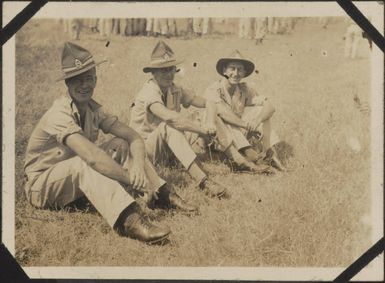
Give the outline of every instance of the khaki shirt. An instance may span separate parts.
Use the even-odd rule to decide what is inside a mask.
[[[108,114],[104,112],[102,106],[93,100],[90,101],[87,108],[83,128],[81,127],[79,111],[69,95],[65,95],[55,100],[51,108],[45,113],[36,126],[32,133],[27,147],[26,156],[26,160],[24,168],[29,181],[34,179],[46,170],[59,162],[66,160],[76,155],[64,142],[66,137],[74,133],[79,133],[88,139],[93,142],[97,141],[99,128],[105,133],[108,133],[112,125],[117,121],[117,117]]]
[[[226,79],[221,79],[215,82],[205,90],[204,96],[206,99],[215,103],[220,103],[224,102],[232,109],[235,114],[241,117],[243,113],[246,106],[263,106],[264,102],[267,98],[261,95],[259,95],[253,86],[244,82],[237,85],[232,96],[228,90],[230,85]]]
[[[181,112],[181,105],[186,108],[189,107],[194,97],[192,93],[175,85],[171,87],[165,96],[154,79],[149,79],[144,85],[138,94],[131,108],[131,112],[130,127],[137,131],[143,139],[147,139],[149,134],[158,127],[158,125],[163,121],[152,113],[149,108],[153,103],[160,103],[169,109],[177,112]]]

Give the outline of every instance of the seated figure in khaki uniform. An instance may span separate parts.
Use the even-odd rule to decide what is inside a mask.
[[[92,99],[93,94],[96,83],[96,66],[102,62],[96,64],[91,54],[81,47],[71,43],[65,43],[62,58],[62,69],[65,75],[59,80],[64,79],[68,89],[68,93],[55,100],[53,105],[43,116],[35,128],[29,140],[26,154],[25,171],[27,179],[25,189],[28,201],[34,206],[39,208],[62,207],[72,203],[79,198],[86,197],[106,220],[119,234],[148,242],[157,242],[167,238],[170,232],[168,227],[157,226],[149,222],[134,199],[130,194],[146,192],[154,197],[154,205],[161,207],[178,207],[190,209],[188,205],[174,192],[167,186],[165,181],[158,176],[151,163],[145,157],[144,143],[140,136],[132,129],[118,121],[117,117],[106,113],[101,105]],[[99,129],[116,137],[103,145],[103,149],[94,144],[98,137]],[[122,168],[121,163],[127,164],[127,169]],[[107,152],[113,153],[113,158],[109,156]]]
[[[236,50],[228,57],[219,59],[216,65],[216,70],[223,78],[215,82],[205,90],[204,97],[216,105],[210,109],[216,109],[218,117],[215,121],[217,132],[225,133],[232,139],[232,143],[225,152],[225,154],[242,163],[244,158],[257,164],[261,164],[261,157],[267,156],[272,165],[278,169],[284,171],[286,170],[278,158],[273,145],[279,142],[278,136],[272,128],[270,119],[275,111],[274,108],[267,98],[259,94],[252,85],[240,81],[249,75],[254,71],[255,67],[253,63],[245,58]],[[261,140],[264,152],[261,154],[254,150],[249,142],[252,138],[257,141]]]
[[[192,148],[187,135],[193,133],[206,136],[215,134],[215,127],[213,120],[206,123],[207,126],[202,126],[187,118],[180,113],[182,106],[186,108],[192,105],[196,107],[202,108],[206,107],[206,100],[202,97],[194,95],[189,91],[174,84],[174,77],[177,70],[176,66],[183,61],[176,59],[172,49],[162,41],[159,41],[152,52],[150,63],[143,70],[146,74],[151,72],[152,78],[145,82],[143,87],[138,94],[131,109],[131,113],[130,126],[138,132],[145,141],[146,151],[149,158],[154,164],[162,164],[168,159],[171,153],[176,157],[197,183],[199,188],[203,190],[212,197],[219,197],[225,194],[226,188],[222,185],[207,177],[206,173],[201,169],[196,159],[196,155]]]

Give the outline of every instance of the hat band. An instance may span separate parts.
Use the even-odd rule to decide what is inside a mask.
[[[155,60],[151,60],[150,64],[156,64],[167,63],[177,61],[174,59],[169,60],[159,59],[153,59]]]
[[[94,61],[92,57],[89,58],[89,59],[84,62],[80,62],[81,64],[78,65],[74,67],[62,68],[63,72],[66,73],[74,71],[79,70],[93,63],[94,63]]]

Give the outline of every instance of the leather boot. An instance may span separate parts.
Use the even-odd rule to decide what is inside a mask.
[[[267,150],[266,154],[265,161],[270,163],[271,165],[272,166],[280,171],[284,172],[291,171],[291,170],[285,167],[279,159],[276,151],[274,145],[273,147]]]
[[[135,202],[127,207],[122,213],[119,218],[116,225],[115,229],[120,235],[128,237],[142,241],[147,243],[152,244],[158,243],[164,241],[168,237],[171,232],[169,228],[166,226],[163,227],[152,224],[144,214],[141,209],[139,205]]]
[[[199,211],[197,207],[188,203],[179,196],[175,191],[175,190],[166,185],[165,185],[158,189],[158,200],[154,200],[154,207],[156,207],[164,209],[175,209],[187,212],[194,212]]]
[[[236,162],[235,165],[237,171],[244,172],[250,172],[260,174],[262,173],[271,174],[273,173],[270,166],[266,164],[255,164],[246,160],[242,162]]]
[[[225,196],[228,192],[227,193],[227,188],[223,185],[209,178],[205,177],[200,183],[199,185],[199,189],[203,191],[208,195],[211,197],[217,197],[219,198]]]

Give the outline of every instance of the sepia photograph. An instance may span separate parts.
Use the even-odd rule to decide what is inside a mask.
[[[47,4],[3,46],[3,169],[3,241],[29,277],[58,278],[166,279],[310,280],[333,280],[383,236],[383,54],[370,37],[337,3],[261,2],[191,2],[63,3]],[[372,2],[360,5],[365,17],[383,33],[383,4]],[[383,253],[379,262],[373,262],[361,276],[365,279],[383,279]],[[6,3],[2,16],[8,20],[26,5]]]

